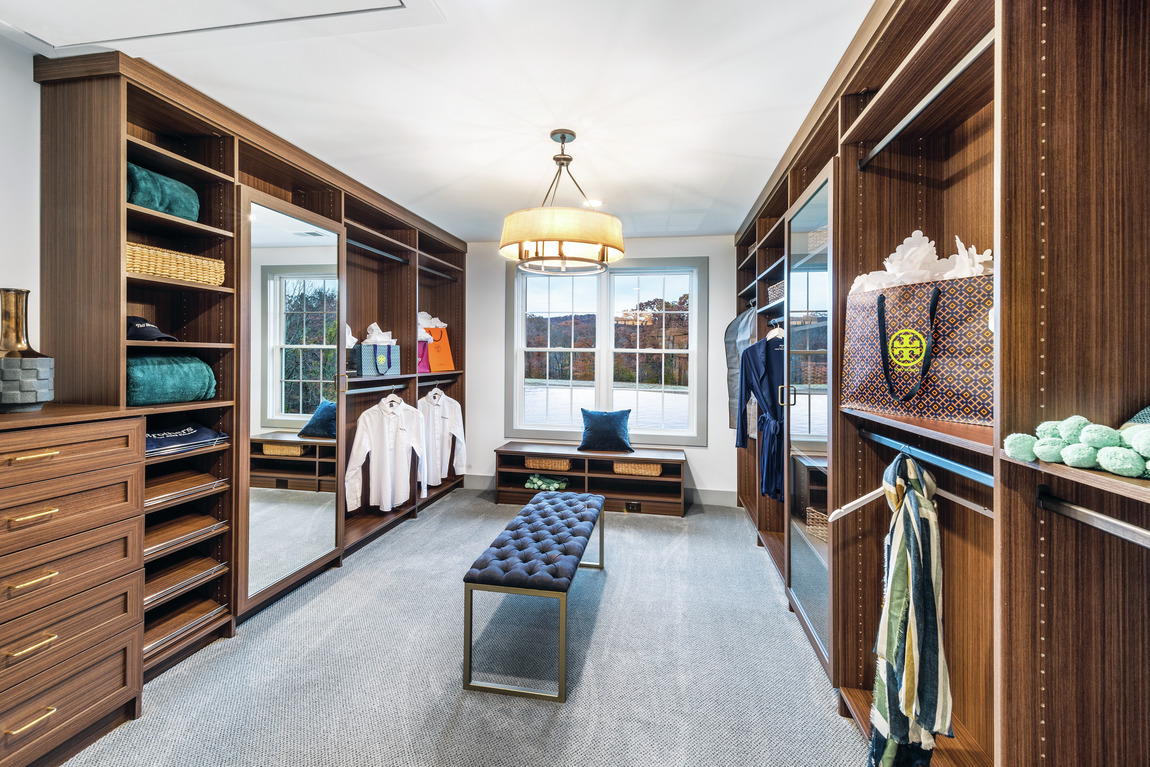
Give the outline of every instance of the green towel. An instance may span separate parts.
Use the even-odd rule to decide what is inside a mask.
[[[146,169],[129,162],[127,166],[127,201],[133,204],[193,221],[198,221],[200,203],[196,191],[191,187],[181,182]]]
[[[153,405],[213,399],[217,390],[214,372],[205,362],[196,357],[183,354],[140,354],[127,357],[127,406]]]

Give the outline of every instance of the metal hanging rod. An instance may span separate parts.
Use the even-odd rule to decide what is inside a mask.
[[[363,243],[351,238],[346,239],[347,244],[374,254],[406,265],[410,262],[401,256],[381,250],[372,246]]]
[[[994,487],[994,477],[990,474],[972,468],[957,462],[884,436],[872,433],[864,429],[860,429],[859,433],[862,437],[897,450],[921,461],[970,479],[988,487]]]
[[[437,380],[424,381],[420,381],[418,384],[419,387],[430,386],[437,386],[441,384],[449,384],[454,382],[454,379],[435,379]]]
[[[359,395],[357,394],[376,393],[397,390],[406,388],[407,384],[396,384],[394,385],[380,386],[376,387],[348,389],[346,393]]]
[[[1150,549],[1150,530],[1145,529],[1078,505],[1060,499],[1050,494],[1048,487],[1040,485],[1037,490],[1036,502],[1039,508],[1062,515],[1147,549]]]
[[[993,30],[980,40],[974,47],[887,135],[877,143],[875,147],[864,157],[858,161],[858,167],[861,172],[876,156],[900,135],[902,131],[922,113],[928,106],[987,50],[994,44],[995,33]]]

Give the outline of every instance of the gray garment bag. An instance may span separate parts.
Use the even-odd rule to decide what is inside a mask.
[[[752,306],[734,319],[727,327],[724,334],[724,341],[727,364],[727,381],[729,405],[729,428],[735,429],[738,410],[740,359],[742,352],[757,340],[756,308]]]

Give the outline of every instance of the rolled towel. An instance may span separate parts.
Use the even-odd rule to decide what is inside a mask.
[[[1074,415],[1060,422],[1058,429],[1061,437],[1069,443],[1073,443],[1078,442],[1082,430],[1092,422],[1080,415]]]
[[[1062,450],[1068,446],[1068,443],[1060,438],[1044,438],[1037,441],[1032,447],[1036,457],[1043,461],[1055,463],[1062,463],[1063,461],[1061,454]]]
[[[1097,458],[1100,467],[1111,473],[1126,477],[1140,477],[1146,470],[1146,462],[1138,453],[1131,449],[1122,447],[1108,446],[1099,450]]]
[[[1008,435],[1004,441],[1004,448],[1007,455],[1012,458],[1029,462],[1035,460],[1036,456],[1034,447],[1038,440],[1033,435],[1017,433]]]
[[[1098,424],[1091,424],[1083,428],[1080,433],[1079,439],[1082,443],[1098,449],[1117,446],[1121,445],[1121,439],[1118,431],[1107,426]]]
[[[1063,460],[1067,465],[1078,468],[1090,469],[1098,467],[1098,451],[1090,446],[1079,443],[1067,445],[1061,452],[1061,456]]]

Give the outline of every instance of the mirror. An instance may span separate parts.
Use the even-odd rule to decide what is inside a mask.
[[[338,266],[339,234],[254,202],[250,205],[250,385],[250,460],[247,529],[247,594],[249,598],[295,573],[337,547],[337,499],[336,380],[341,352]],[[315,421],[326,420],[327,426],[299,434],[323,405]]]

